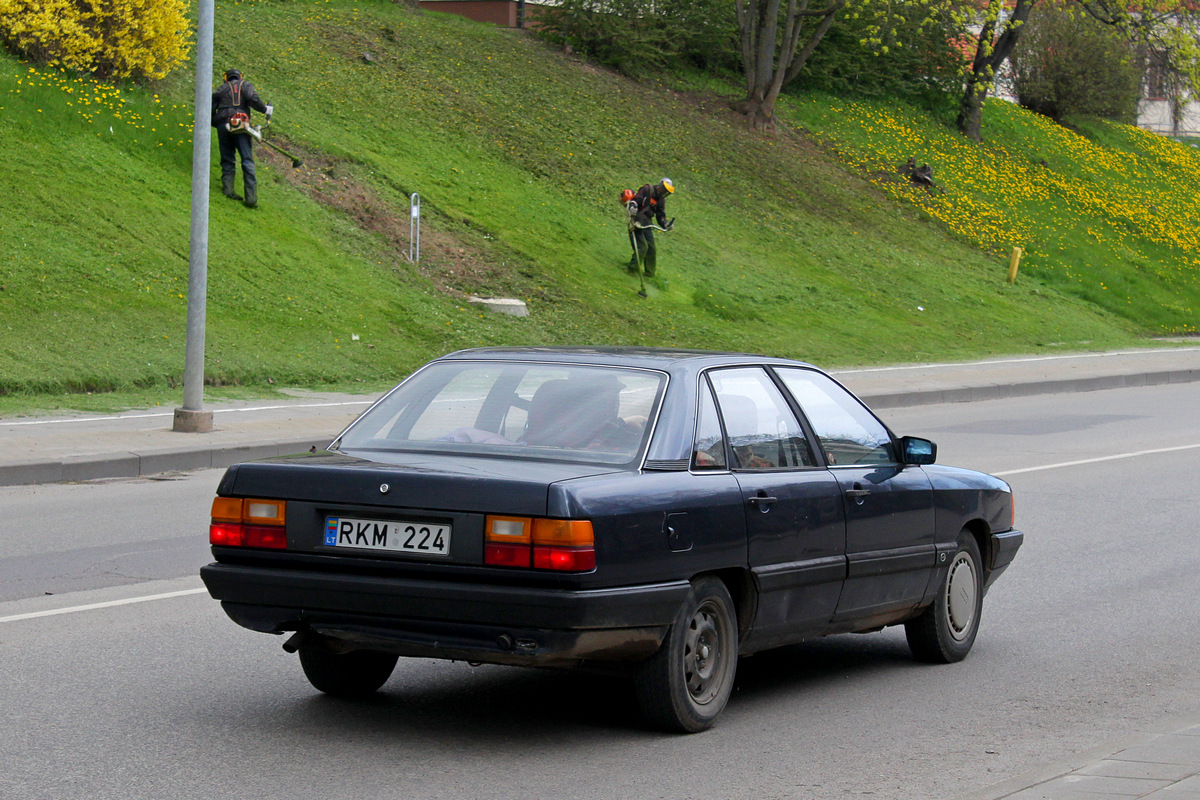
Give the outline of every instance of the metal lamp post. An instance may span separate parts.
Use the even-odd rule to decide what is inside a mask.
[[[212,430],[212,411],[203,409],[207,275],[211,126],[211,81],[213,60],[214,0],[199,0],[196,61],[189,271],[183,407],[175,409],[173,430],[181,432],[208,432]]]

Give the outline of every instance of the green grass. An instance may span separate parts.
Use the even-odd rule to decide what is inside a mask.
[[[401,4],[344,1],[286,2],[218,3],[215,67],[239,66],[276,110],[274,133],[307,161],[303,169],[259,146],[260,208],[252,212],[215,194],[211,207],[206,375],[213,385],[241,387],[378,385],[397,379],[428,358],[456,348],[496,344],[646,344],[754,351],[802,357],[828,366],[963,358],[1037,350],[1128,346],[1153,333],[1193,331],[1197,251],[1118,218],[1103,204],[1084,207],[1055,238],[1019,239],[1031,252],[1018,284],[1006,285],[1006,249],[1020,237],[979,236],[955,226],[952,209],[982,209],[998,230],[1023,232],[1044,210],[1005,208],[974,183],[949,191],[936,203],[918,202],[881,178],[879,164],[847,155],[876,147],[885,159],[909,146],[913,128],[931,141],[957,141],[945,128],[904,107],[888,108],[892,130],[867,132],[867,111],[848,121],[837,98],[802,98],[784,105],[784,118],[815,133],[754,134],[727,109],[736,89],[709,76],[680,76],[676,83],[636,83],[567,58],[525,35],[439,14],[413,14]],[[189,227],[191,74],[183,68],[155,87],[110,92],[0,57],[0,185],[7,188],[0,228],[0,413],[50,406],[169,402],[178,395],[183,366]],[[667,211],[679,224],[660,240],[659,271],[645,300],[623,267],[630,253],[617,193],[665,175],[677,185]],[[1064,175],[1074,170],[1103,186],[1106,174],[1051,150],[1060,135],[1017,114],[997,121],[990,108],[984,164],[1002,149],[1027,162],[1040,152]],[[1104,127],[1103,152],[1138,154],[1142,178],[1179,186],[1193,162],[1125,131]],[[533,312],[526,320],[482,312],[465,301],[465,293],[522,297]],[[407,262],[408,195],[422,196],[424,257],[418,266]],[[1055,246],[1071,247],[1072,265],[1104,263],[1105,289],[1071,279],[1068,266],[1049,258]],[[1189,221],[1197,213],[1194,198],[1172,212]],[[1120,230],[1125,238],[1089,238],[1088,229]],[[1129,303],[1110,302],[1117,289]]]

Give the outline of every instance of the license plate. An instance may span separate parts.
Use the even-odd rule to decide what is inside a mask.
[[[341,547],[368,550],[379,550],[424,555],[449,555],[451,526],[435,523],[338,517],[327,517],[325,525],[324,544],[329,547]]]

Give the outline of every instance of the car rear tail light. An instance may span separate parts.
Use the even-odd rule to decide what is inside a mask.
[[[496,516],[490,515],[486,518],[484,560],[485,564],[495,566],[532,567],[536,569],[577,572],[590,571],[596,567],[593,527],[590,521]]]
[[[525,567],[527,568],[531,566],[532,549],[527,545],[496,543],[485,543],[485,564],[496,566]]]
[[[286,502],[281,500],[216,497],[213,502],[211,512],[210,545],[281,549],[286,548]]]
[[[596,561],[594,547],[571,548],[535,546],[533,550],[533,567],[537,569],[545,569],[563,571],[589,571],[595,568]]]

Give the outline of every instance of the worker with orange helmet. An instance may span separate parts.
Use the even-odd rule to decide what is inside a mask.
[[[656,265],[656,250],[653,232],[656,227],[660,230],[672,230],[674,219],[668,221],[665,212],[665,202],[667,197],[674,192],[673,182],[668,178],[663,178],[659,183],[643,185],[629,202],[629,232],[631,245],[634,252],[627,270],[636,274],[640,260],[645,276],[649,277],[655,275]]]

